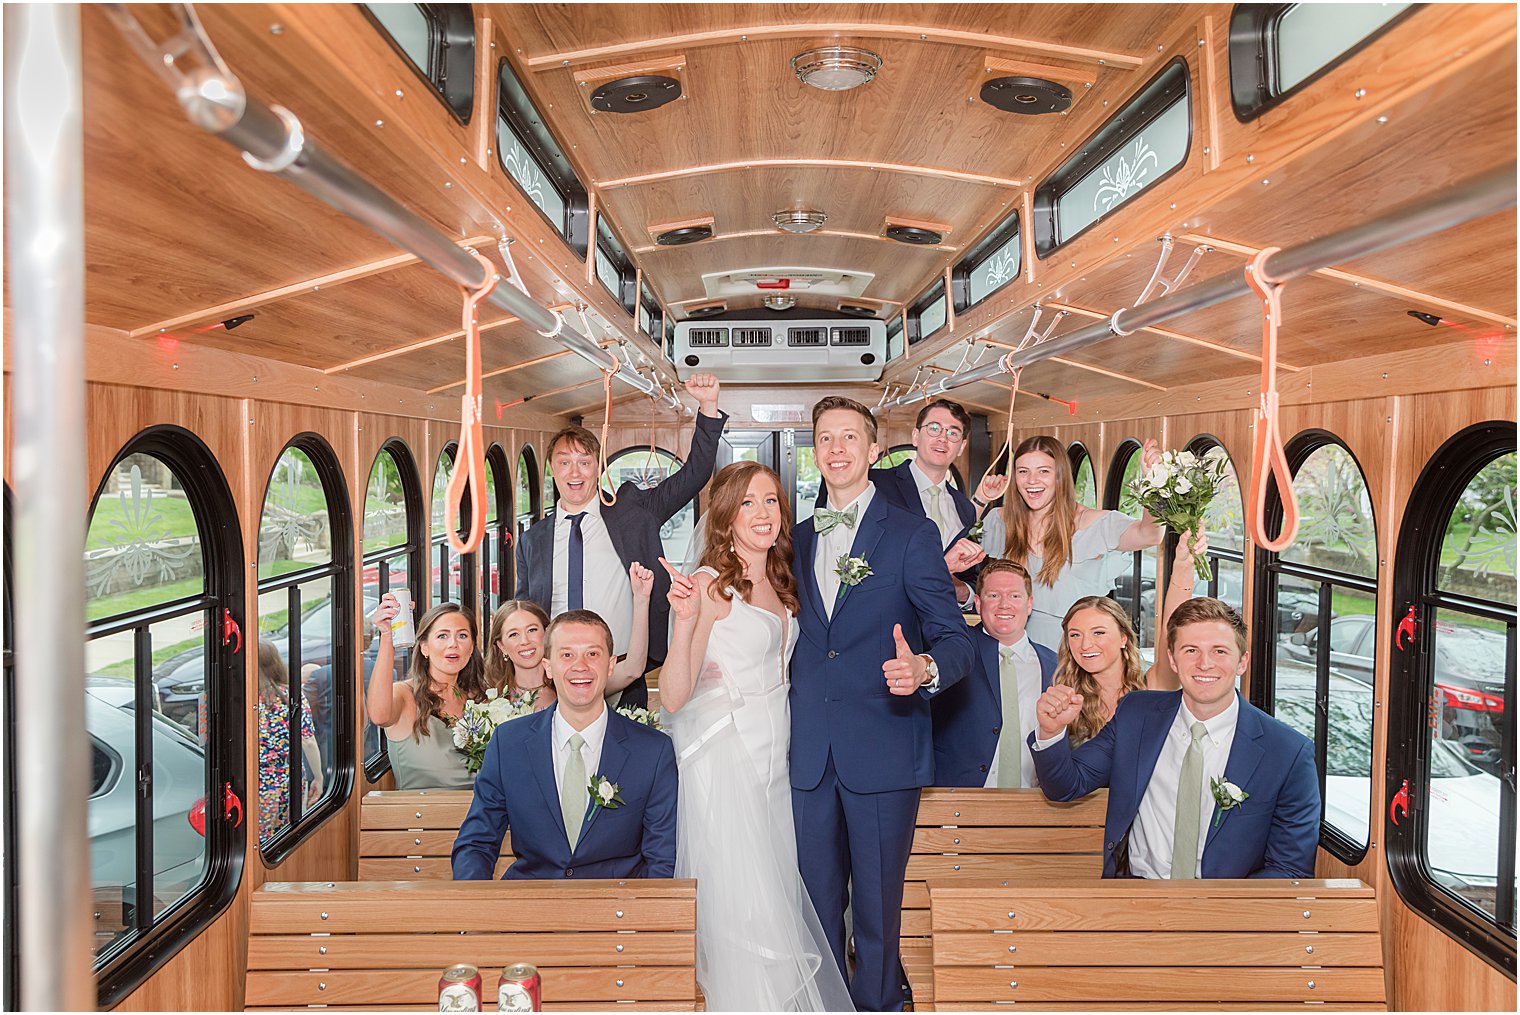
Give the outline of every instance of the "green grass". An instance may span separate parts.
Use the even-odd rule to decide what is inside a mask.
[[[149,517],[144,523],[154,542],[196,536],[197,530],[192,510],[187,501],[181,498],[154,494]],[[125,516],[116,495],[109,495],[98,502],[87,538],[86,550],[101,549],[131,541],[131,530],[118,527],[117,522],[131,527],[130,501]]]
[[[165,661],[175,655],[203,645],[204,641],[202,637],[198,636],[153,650],[153,668],[155,669]],[[135,677],[135,662],[133,658],[125,658],[94,671],[99,675],[122,678],[129,680]]]
[[[204,588],[204,578],[196,577],[163,584],[157,584],[103,597],[90,598],[87,603],[86,614],[90,621],[121,614],[199,594]]]

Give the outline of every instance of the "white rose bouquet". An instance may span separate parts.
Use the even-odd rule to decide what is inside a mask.
[[[453,724],[453,738],[455,746],[464,756],[467,770],[473,774],[478,773],[483,765],[485,752],[496,729],[509,720],[533,713],[537,691],[530,692],[517,702],[502,696],[493,688],[487,690],[487,702],[467,701],[462,714]]]
[[[1199,532],[1206,511],[1222,484],[1227,464],[1225,457],[1202,458],[1189,451],[1168,451],[1161,455],[1160,461],[1131,481],[1130,491],[1141,506],[1170,531],[1179,534]],[[1207,581],[1211,578],[1211,569],[1206,555],[1194,559],[1196,574],[1200,580]]]
[[[663,727],[659,721],[657,713],[649,709],[631,706],[619,706],[616,711],[621,715],[639,724],[663,731]]]

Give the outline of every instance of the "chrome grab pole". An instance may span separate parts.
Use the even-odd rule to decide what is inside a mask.
[[[1262,264],[1269,281],[1282,282],[1414,240],[1516,205],[1516,166],[1512,163],[1428,196],[1411,200],[1367,222],[1274,253]],[[1017,351],[981,367],[946,376],[923,390],[907,393],[887,403],[889,407],[906,406],[968,384],[984,381],[1050,357],[1067,354],[1116,336],[1122,336],[1252,292],[1241,272],[1231,272],[1134,308],[1120,309],[1110,318]]]
[[[180,35],[162,44],[150,40],[126,4],[109,4],[108,9],[124,36],[154,71],[170,83],[191,122],[243,151],[245,161],[255,168],[284,176],[311,194],[413,254],[461,286],[478,290],[487,280],[479,263],[443,234],[306,135],[299,120],[285,108],[267,106],[248,94],[207,38],[192,5],[181,5],[186,24]],[[616,378],[650,396],[664,399],[680,412],[684,408],[680,400],[667,396],[654,382],[622,363],[556,313],[540,304],[499,275],[488,300],[547,337],[552,337],[603,371],[617,367]],[[193,54],[204,66],[182,72],[176,62]]]
[[[10,279],[14,502],[17,512],[14,537],[15,707],[19,716],[16,757],[19,929],[21,1007],[28,1010],[92,1010],[96,1004],[91,946],[87,741],[83,728],[85,668],[84,553],[87,503],[85,442],[82,95],[79,5],[7,4],[4,9],[5,217]]]

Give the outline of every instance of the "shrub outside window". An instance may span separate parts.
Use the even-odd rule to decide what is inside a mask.
[[[1258,551],[1258,602],[1268,605],[1253,637],[1266,708],[1314,742],[1323,802],[1322,845],[1347,863],[1359,863],[1369,843],[1371,745],[1374,711],[1373,677],[1376,658],[1377,546],[1371,499],[1361,472],[1351,454],[1328,433],[1313,430],[1288,444],[1300,514],[1298,537],[1281,555]],[[1267,524],[1269,533],[1281,525],[1281,501],[1274,487],[1269,495]]]
[[[362,600],[365,612],[358,629],[363,631],[361,659],[363,686],[367,690],[378,648],[372,623],[373,607],[387,591],[404,590],[411,593],[414,605],[420,608],[420,579],[422,559],[421,492],[411,454],[404,442],[394,439],[385,444],[375,458],[366,487],[363,529]],[[369,721],[365,710],[363,757],[366,777],[373,782],[389,769],[387,741],[382,731]],[[411,649],[399,649],[395,652],[394,679],[405,679]]]
[[[1076,499],[1082,505],[1093,508],[1097,507],[1096,481],[1092,459],[1085,446],[1075,441],[1068,449],[1068,455],[1071,463]]]

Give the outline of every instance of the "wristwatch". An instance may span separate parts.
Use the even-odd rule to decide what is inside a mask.
[[[927,653],[920,653],[919,657],[925,660],[926,664],[926,673],[929,679],[921,686],[932,690],[937,689],[940,673],[938,665],[932,656]]]

